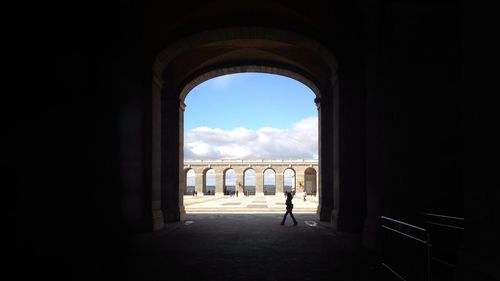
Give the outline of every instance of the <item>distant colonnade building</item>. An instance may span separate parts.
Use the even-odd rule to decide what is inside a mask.
[[[319,168],[317,159],[309,160],[297,159],[299,160],[227,160],[190,160],[184,161],[184,169],[182,178],[184,181],[184,194],[190,194],[193,190],[187,190],[187,182],[188,172],[193,171],[195,175],[195,179],[194,190],[200,195],[224,195],[227,191],[227,173],[232,170],[235,175],[235,181],[234,188],[243,195],[246,191],[249,195],[266,195],[283,194],[285,190],[285,171],[290,170],[293,174],[291,188],[297,193],[305,192],[309,195],[316,195],[318,191],[318,176]],[[265,192],[264,183],[264,175],[267,170],[272,170],[275,174],[275,192]],[[212,170],[215,174],[215,190],[211,191],[207,186],[207,173]],[[247,176],[250,173],[255,175],[255,186],[249,186]]]

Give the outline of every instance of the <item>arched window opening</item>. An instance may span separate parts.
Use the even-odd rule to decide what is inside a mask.
[[[255,195],[256,191],[256,172],[252,169],[247,169],[244,174],[244,176],[243,191],[245,196],[251,195]]]
[[[276,174],[274,170],[270,169],[266,169],[264,172],[264,195],[275,195],[276,193]]]
[[[236,180],[236,175],[234,170],[232,169],[227,169],[224,175],[224,180],[223,191],[224,195],[231,195],[235,192]]]
[[[296,180],[295,176],[295,172],[294,170],[289,168],[290,169],[286,169],[284,173],[284,193],[289,192],[291,192],[295,190],[295,180]]]
[[[305,180],[305,186],[304,186],[306,194],[309,195],[313,195],[315,196],[317,192],[317,188],[316,171],[314,168],[307,168],[305,172],[305,177],[304,182]]]
[[[215,173],[214,169],[210,169],[206,172],[205,177],[205,183],[203,191],[204,195],[214,195],[215,193]]]
[[[195,187],[195,173],[193,169],[189,169],[186,173],[186,183],[184,195],[194,195]]]

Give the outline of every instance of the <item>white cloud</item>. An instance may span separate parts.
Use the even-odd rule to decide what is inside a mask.
[[[288,129],[278,129],[270,127],[265,127],[255,131],[240,127],[229,130],[224,130],[216,128],[200,127],[188,131],[185,135],[184,152],[186,160],[193,159],[241,159],[245,160],[258,159],[317,159],[318,153],[318,130],[317,117],[309,117],[298,122]]]
[[[203,156],[208,155],[211,153],[212,148],[209,144],[201,142],[195,142],[190,144],[192,152],[197,155]]]

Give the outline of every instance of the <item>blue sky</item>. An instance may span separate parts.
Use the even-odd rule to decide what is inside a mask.
[[[317,110],[314,104],[314,93],[305,85],[293,79],[280,75],[257,73],[240,73],[221,76],[208,80],[194,88],[185,99],[186,108],[185,113],[185,131],[202,126],[227,130],[236,127],[243,127],[254,130],[264,127],[272,127],[282,129],[289,128],[293,123],[312,116],[317,116]]]
[[[184,115],[185,146],[185,159],[317,159],[317,111],[314,101],[315,95],[307,86],[293,79],[278,75],[258,73],[239,73],[216,77],[198,85],[187,96],[185,100],[186,107]]]

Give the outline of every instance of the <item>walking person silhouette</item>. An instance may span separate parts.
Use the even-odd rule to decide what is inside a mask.
[[[289,192],[287,193],[286,206],[286,212],[281,223],[281,225],[284,225],[287,215],[290,214],[290,216],[294,222],[294,226],[298,225],[297,224],[297,222],[293,215],[292,211],[293,209],[292,199],[293,197],[291,192]]]

